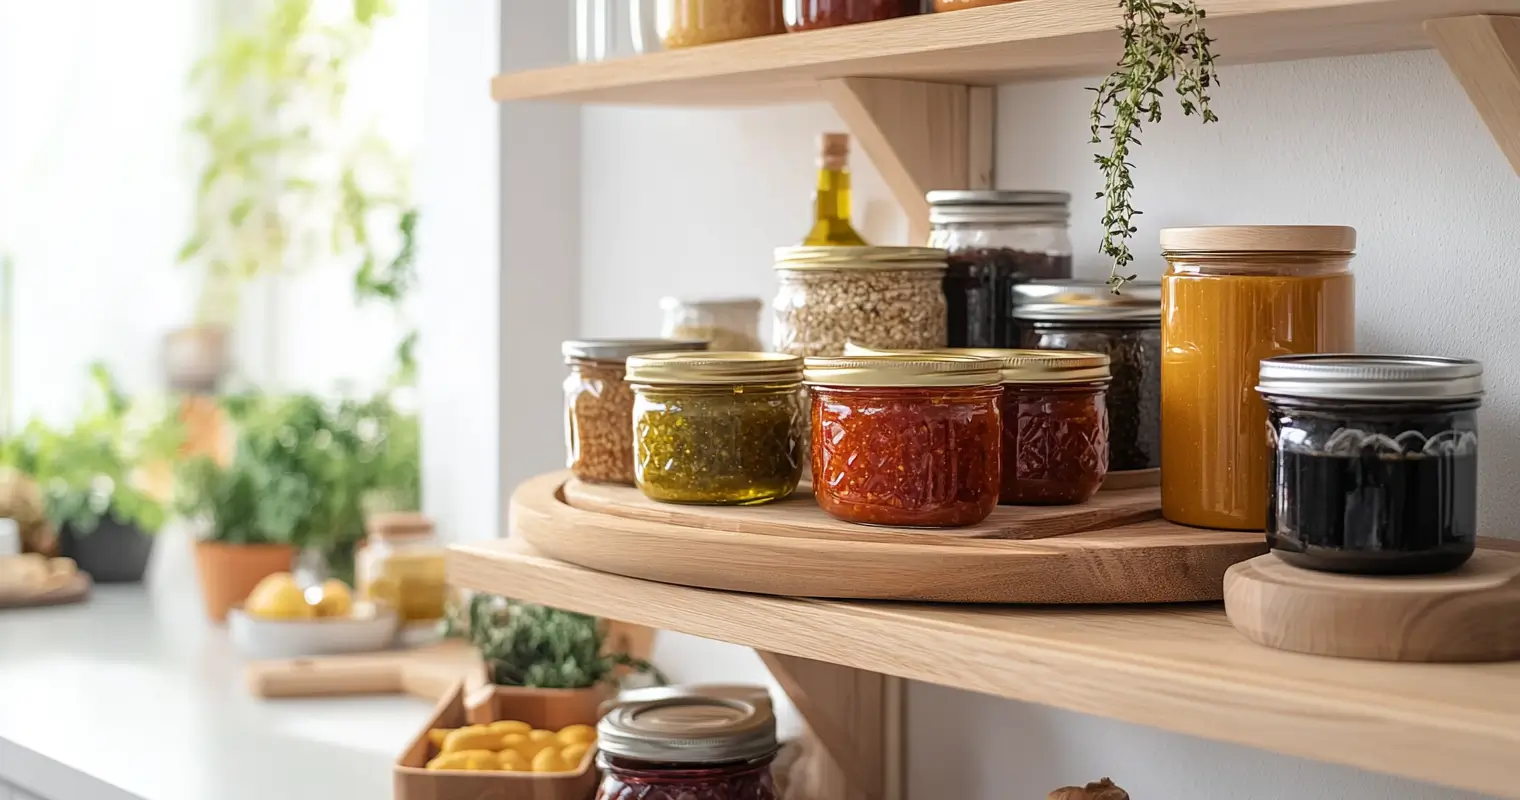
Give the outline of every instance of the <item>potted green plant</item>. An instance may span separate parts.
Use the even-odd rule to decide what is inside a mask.
[[[128,400],[102,365],[92,366],[92,393],[81,414],[70,427],[55,427],[35,419],[0,448],[0,461],[31,479],[39,488],[48,519],[58,532],[60,554],[74,559],[98,583],[141,581],[151,555],[154,535],[168,516],[164,503],[147,488],[143,466],[171,458],[182,438],[173,412]]]
[[[540,712],[552,729],[573,724],[596,724],[600,705],[614,694],[621,674],[625,669],[651,674],[663,682],[663,678],[648,661],[607,647],[607,623],[588,615],[509,600],[477,593],[449,621],[449,634],[467,639],[481,654],[490,684],[473,693],[468,701],[472,721],[516,718],[526,706]]]

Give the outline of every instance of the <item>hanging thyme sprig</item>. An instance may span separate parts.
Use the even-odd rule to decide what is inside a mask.
[[[1105,233],[1099,250],[1113,260],[1109,284],[1115,293],[1136,275],[1122,276],[1119,271],[1134,261],[1127,241],[1136,231],[1132,218],[1142,213],[1131,206],[1133,164],[1129,160],[1132,148],[1139,146],[1142,121],[1156,123],[1162,119],[1163,84],[1172,79],[1185,116],[1201,115],[1204,123],[1218,121],[1209,106],[1209,89],[1218,83],[1209,38],[1204,29],[1205,11],[1193,0],[1166,2],[1159,0],[1121,0],[1124,52],[1115,70],[1094,90],[1097,95],[1091,113],[1092,144],[1101,144],[1106,131],[1110,144],[1109,155],[1097,154],[1095,158],[1105,177],[1105,190],[1096,196],[1106,200],[1103,221]]]

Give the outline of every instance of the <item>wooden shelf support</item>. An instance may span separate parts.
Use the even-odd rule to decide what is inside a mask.
[[[1425,29],[1472,102],[1515,171],[1520,174],[1520,17],[1483,15],[1427,20]]]
[[[902,800],[903,684],[899,679],[859,669],[760,650],[758,654],[805,719],[813,739],[801,794],[809,800]]]
[[[921,244],[927,241],[929,208],[924,193],[936,189],[991,188],[993,176],[994,128],[996,116],[995,88],[883,78],[842,78],[819,81],[820,91],[840,115],[880,173],[909,218],[910,241]]]

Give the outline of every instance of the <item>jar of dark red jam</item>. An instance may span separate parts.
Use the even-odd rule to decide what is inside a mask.
[[[1261,360],[1258,390],[1265,400],[1268,420],[1269,476],[1266,533],[1269,546],[1287,563],[1315,570],[1362,574],[1428,574],[1456,569],[1468,560],[1476,548],[1478,452],[1477,413],[1483,392],[1481,363],[1464,359],[1417,356],[1328,354],[1278,357]]]
[[[771,773],[771,765],[778,750],[774,718],[769,707],[734,699],[686,695],[616,706],[598,725],[598,763],[605,773],[596,800],[779,800]]]
[[[970,355],[905,354],[806,359],[805,380],[812,391],[811,426],[813,491],[821,508],[839,519],[856,523],[908,527],[940,528],[973,525],[986,518],[998,503],[1001,461],[1000,376],[997,362]]]

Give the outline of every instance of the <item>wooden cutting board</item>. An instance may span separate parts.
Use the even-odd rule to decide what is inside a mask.
[[[469,689],[486,683],[484,669],[477,653],[462,642],[446,642],[431,647],[373,653],[259,661],[248,664],[245,673],[248,689],[255,696],[268,699],[376,694],[406,694],[437,702],[463,680]]]
[[[20,590],[14,587],[0,587],[0,609],[34,607],[67,604],[81,602],[88,598],[92,587],[92,581],[89,575],[77,572],[66,584],[42,591],[28,590]]]

